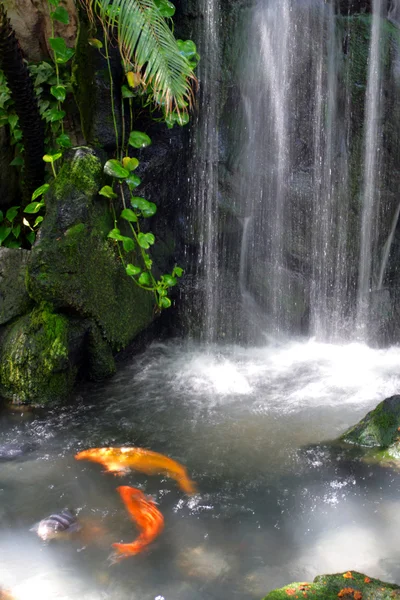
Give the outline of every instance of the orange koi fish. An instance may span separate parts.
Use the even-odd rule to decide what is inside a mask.
[[[133,555],[135,555],[143,551],[162,531],[164,527],[164,518],[152,499],[146,496],[138,489],[127,486],[120,486],[117,489],[131,518],[135,523],[140,533],[139,537],[131,543],[113,543],[112,546],[117,552],[117,557],[113,559],[113,563]]]
[[[102,464],[105,468],[107,472],[113,472],[116,474],[122,474],[130,469],[139,471],[148,475],[161,474],[166,475],[176,480],[181,489],[189,495],[196,493],[196,487],[194,482],[189,478],[185,467],[172,459],[159,453],[141,448],[133,447],[121,447],[119,448],[94,448],[82,451],[75,455],[75,459],[80,460],[89,460]]]

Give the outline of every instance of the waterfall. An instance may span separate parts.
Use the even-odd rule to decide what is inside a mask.
[[[199,249],[196,276],[200,286],[202,314],[195,315],[202,322],[201,331],[202,339],[208,343],[216,340],[216,316],[218,297],[218,217],[217,208],[218,186],[218,105],[220,66],[219,57],[220,53],[218,28],[219,18],[219,0],[200,0],[200,12],[202,16],[202,29],[199,36],[200,42],[198,46],[201,57],[198,73],[201,92],[196,120],[194,126],[193,153],[190,170],[192,174],[190,182],[190,203],[194,216],[191,235],[198,240]]]
[[[400,108],[398,89],[398,23],[400,0],[392,0],[388,9],[383,0],[373,0],[373,14],[351,13],[333,0],[236,0],[227,4],[221,0],[201,0],[203,19],[199,80],[202,88],[198,120],[195,127],[191,204],[195,209],[193,234],[198,246],[196,273],[203,291],[200,312],[203,340],[214,341],[222,335],[241,342],[244,328],[251,322],[254,331],[265,330],[265,335],[309,334],[323,340],[368,339],[382,328],[378,321],[371,329],[372,291],[381,287],[396,226],[392,221],[398,207],[396,173],[400,173]]]
[[[380,50],[382,17],[382,0],[373,0],[373,9],[372,32],[369,57],[367,95],[366,96],[365,125],[364,171],[364,183],[362,193],[362,209],[359,269],[357,303],[357,326],[362,338],[365,338],[369,316],[369,301],[371,288],[378,283],[374,278],[374,257],[379,253],[376,245],[378,232],[378,212],[379,192],[378,188],[380,144],[381,90],[381,54]]]

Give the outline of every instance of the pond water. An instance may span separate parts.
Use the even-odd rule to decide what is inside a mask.
[[[17,599],[150,600],[261,599],[267,591],[291,581],[309,580],[319,573],[353,569],[388,580],[400,580],[400,472],[368,465],[326,445],[380,401],[400,390],[400,348],[372,349],[360,344],[332,345],[309,340],[292,341],[263,348],[207,347],[174,341],[150,346],[145,352],[126,361],[110,381],[82,386],[73,406],[45,413],[5,413],[0,420],[0,449],[24,446],[28,453],[0,463],[0,584],[12,588]],[[166,454],[186,465],[191,477],[198,483],[199,493],[193,497],[184,496],[172,479],[131,473],[118,477],[103,473],[100,464],[74,461],[74,453],[90,446],[138,445]],[[165,530],[148,551],[111,566],[108,559],[113,541],[131,542],[137,535],[115,488],[120,485],[135,485],[155,497],[165,518]],[[44,543],[29,528],[43,518],[66,507],[77,511],[84,528],[80,536]]]

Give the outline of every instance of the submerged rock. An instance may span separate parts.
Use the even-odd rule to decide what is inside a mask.
[[[297,582],[272,591],[265,596],[264,600],[288,600],[288,598],[315,598],[319,600],[338,600],[339,597],[343,600],[392,600],[395,598],[400,598],[400,586],[375,579],[354,571],[349,571],[344,573],[317,576],[312,583],[301,583]]]

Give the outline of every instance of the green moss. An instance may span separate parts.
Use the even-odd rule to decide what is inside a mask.
[[[287,600],[291,598],[325,600],[338,600],[338,596],[344,600],[354,600],[354,592],[360,592],[362,600],[393,600],[393,598],[400,598],[400,587],[394,584],[386,583],[374,578],[370,578],[363,574],[353,571],[345,573],[317,576],[312,583],[300,583],[296,582],[282,588],[272,591],[265,596],[264,600]],[[354,590],[348,594],[337,595],[347,588]],[[354,544],[357,544],[357,540],[354,540]]]
[[[361,446],[387,448],[396,442],[399,436],[398,428],[400,427],[400,396],[394,396],[380,403],[374,410],[369,412],[362,420],[343,434],[340,439],[345,442],[359,445]]]
[[[41,230],[41,238],[32,250],[27,279],[28,292],[36,302],[49,302],[57,308],[71,310],[96,323],[103,337],[115,351],[124,347],[153,320],[153,296],[140,288],[126,275],[114,244],[106,237],[113,226],[113,220],[107,199],[95,195],[101,184],[101,162],[89,149],[79,149],[76,158],[64,165],[57,179],[57,184],[51,187],[46,198],[47,214]],[[133,255],[130,262],[136,263]]]
[[[76,372],[75,368],[70,366],[68,358],[68,320],[64,316],[54,313],[50,305],[43,304],[33,310],[30,314],[19,319],[8,327],[2,341],[0,364],[0,378],[2,395],[14,401],[42,404],[65,397],[70,391]]]

